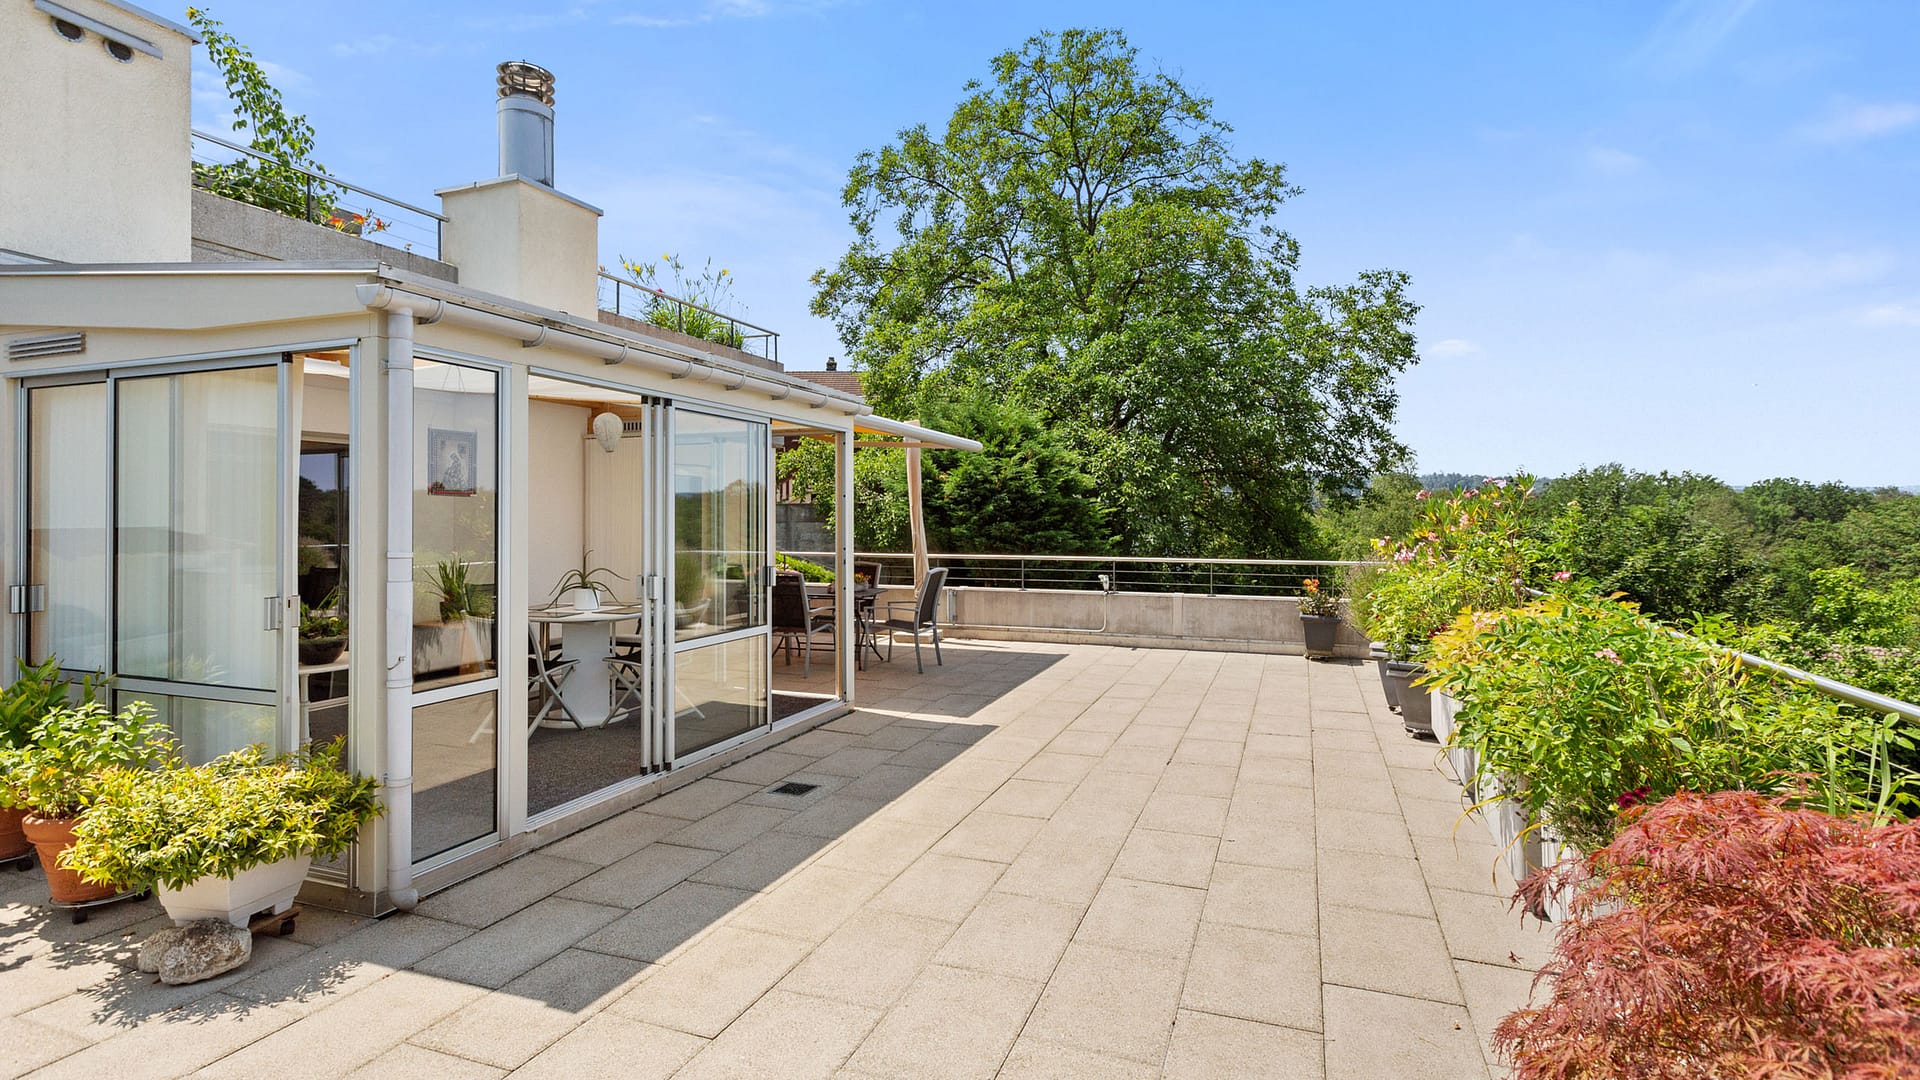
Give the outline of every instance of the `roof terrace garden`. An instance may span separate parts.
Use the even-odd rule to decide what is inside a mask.
[[[600,260],[600,209],[554,187],[553,71],[519,60],[497,68],[498,175],[442,190],[438,214],[335,180],[249,55],[200,10],[191,29],[107,0],[81,14],[51,3],[0,5],[0,33],[93,92],[20,99],[57,117],[77,148],[143,146],[160,180],[139,200],[50,155],[22,176],[53,213],[0,216],[0,416],[0,534],[14,553],[0,653],[23,661],[0,705],[0,1075],[126,1075],[1520,1077],[1530,1079],[1906,1076],[1920,1068],[1920,494],[1777,479],[1746,486],[1603,466],[1559,476],[1410,476],[1395,413],[1416,351],[1412,278],[1388,268],[1312,285],[1278,215],[1299,192],[1279,163],[1237,154],[1213,103],[1145,63],[1118,30],[1044,32],[994,59],[951,114],[855,159],[843,191],[853,237],[813,279],[812,310],[833,320],[861,393],[780,371],[777,336],[732,314],[730,267]],[[150,132],[108,122],[163,88],[186,117],[192,47],[202,43],[229,83],[250,141]],[[189,224],[210,207],[245,223],[224,252]],[[809,548],[782,542],[786,498],[813,504]],[[117,223],[91,232],[38,227],[76,217]]]

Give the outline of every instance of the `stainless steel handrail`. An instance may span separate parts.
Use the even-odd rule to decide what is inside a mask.
[[[247,155],[334,186],[358,193],[427,217],[444,224],[449,219],[441,214],[365,188],[323,173],[278,161],[251,148],[196,129],[190,132],[191,136]]]
[[[1738,660],[1741,664],[1770,672],[1807,685],[1831,697],[1872,710],[1899,714],[1911,720],[1920,721],[1920,706],[1889,697],[1785,664],[1699,638],[1672,627],[1663,628],[1673,636],[1702,645]],[[1527,593],[1536,598],[1545,598],[1553,595],[1537,588],[1524,587]]]
[[[1199,557],[1109,556],[1087,556],[1040,554],[976,554],[928,553],[929,560],[1013,561],[1197,565],[1353,567],[1383,565],[1375,560],[1284,559],[1242,559]],[[856,552],[854,557],[862,560],[885,558],[900,559],[913,557],[911,552]],[[783,553],[804,558],[833,557],[832,552],[787,551]]]

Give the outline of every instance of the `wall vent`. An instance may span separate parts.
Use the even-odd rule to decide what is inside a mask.
[[[84,352],[86,347],[84,331],[10,339],[7,345],[8,360],[21,361]]]

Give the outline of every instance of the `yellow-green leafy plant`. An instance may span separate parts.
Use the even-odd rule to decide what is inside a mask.
[[[1453,743],[1474,750],[1482,772],[1526,779],[1505,795],[1576,846],[1591,851],[1612,839],[1619,809],[1684,791],[1750,790],[1773,793],[1806,788],[1823,809],[1886,813],[1912,804],[1911,777],[1889,766],[1888,751],[1905,744],[1891,718],[1860,713],[1789,680],[1743,665],[1736,654],[1663,627],[1629,603],[1548,597],[1505,612],[1464,614],[1430,643],[1428,683],[1458,698]],[[1700,626],[1706,637],[1722,636],[1725,627]]]
[[[352,845],[361,827],[381,812],[377,780],[348,772],[340,764],[344,738],[272,758],[257,746],[240,749],[195,767],[174,757],[158,768],[113,767],[97,776],[91,807],[75,829],[76,841],[62,861],[90,882],[135,887],[158,885],[177,890],[205,877],[230,877],[249,869],[305,854],[326,859]]]
[[[79,816],[93,804],[102,773],[117,766],[144,768],[171,755],[171,733],[165,725],[154,722],[154,708],[143,700],[131,703],[115,714],[97,700],[54,708],[34,723],[18,746],[0,747],[0,801],[47,819],[71,819]]]
[[[1397,660],[1422,660],[1430,639],[1464,610],[1498,610],[1525,602],[1531,585],[1553,580],[1546,569],[1553,543],[1536,529],[1533,477],[1487,478],[1480,487],[1444,494],[1418,493],[1423,510],[1421,522],[1408,537],[1377,539],[1374,544],[1382,564],[1364,578],[1359,609],[1364,615],[1363,628]]]

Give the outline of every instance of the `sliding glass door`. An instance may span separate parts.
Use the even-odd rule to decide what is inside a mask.
[[[768,526],[770,447],[767,423],[677,408],[673,410],[674,659],[673,756],[678,759],[743,735],[768,724],[770,535]]]
[[[293,661],[290,626],[298,620],[293,596],[287,474],[292,460],[283,438],[289,403],[285,363],[268,362],[198,370],[102,375],[83,382],[29,386],[26,397],[28,587],[16,607],[27,614],[29,659],[56,657],[70,673],[112,673],[116,704],[147,700],[174,730],[190,760],[201,761],[256,742],[281,751],[293,741],[284,719]]]

